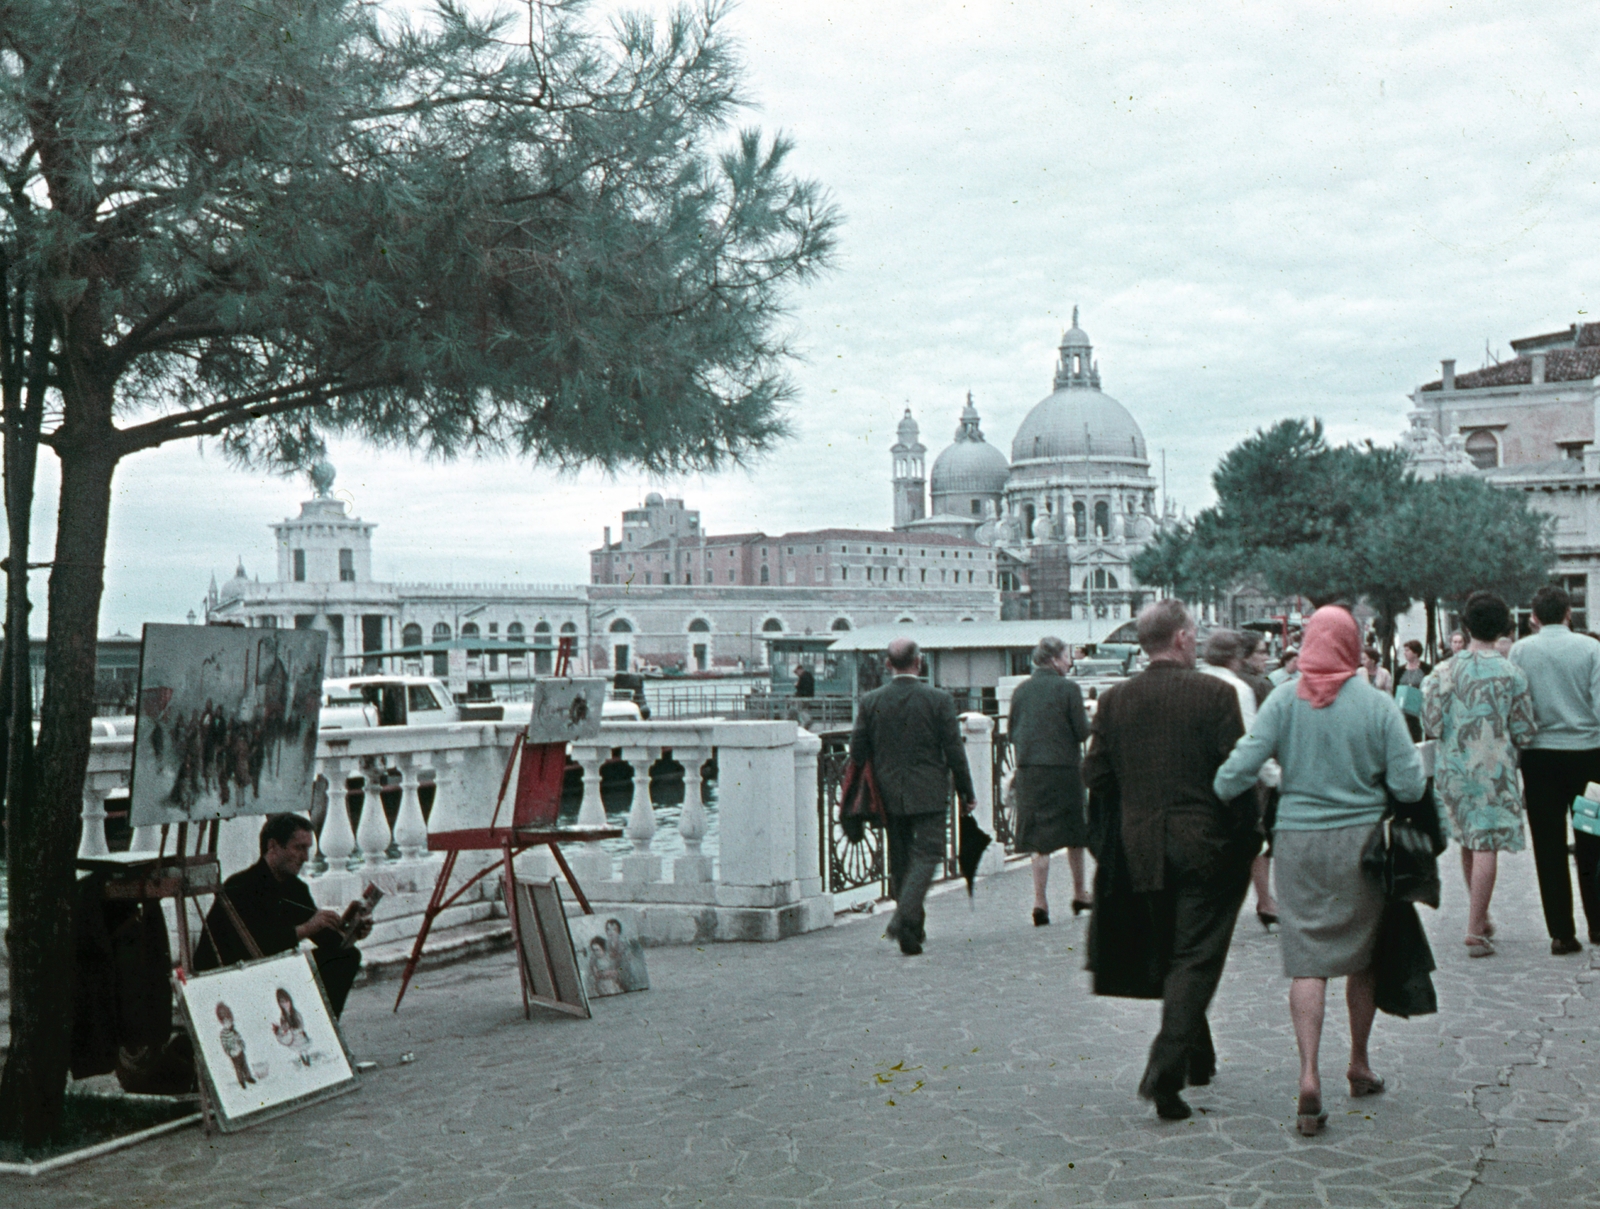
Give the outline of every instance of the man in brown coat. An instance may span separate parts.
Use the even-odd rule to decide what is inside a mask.
[[[1149,658],[1147,670],[1101,696],[1083,776],[1091,791],[1121,801],[1121,840],[1133,893],[1148,905],[1156,948],[1164,955],[1163,1016],[1139,1090],[1163,1119],[1185,1119],[1192,1113],[1180,1094],[1184,1086],[1209,1083],[1216,1061],[1205,1013],[1220,979],[1260,838],[1253,798],[1225,804],[1212,791],[1212,779],[1244,731],[1237,696],[1230,684],[1194,671],[1197,629],[1181,603],[1167,599],[1148,606],[1137,618],[1138,640]]]

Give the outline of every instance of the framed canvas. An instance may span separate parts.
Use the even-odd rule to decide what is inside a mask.
[[[542,680],[536,680],[527,737],[529,743],[548,743],[590,740],[598,736],[606,694],[606,681],[602,678]]]
[[[311,803],[326,633],[315,630],[246,629],[233,627],[146,625],[144,631],[129,800],[130,826],[158,825],[237,816],[306,811]]]
[[[514,902],[508,906],[516,912],[517,933],[526,997],[529,1001],[569,1014],[589,1019],[591,1012],[559,889],[555,880],[533,880],[518,878],[515,883]]]
[[[583,915],[569,921],[574,945],[578,952],[586,993],[593,998],[649,989],[649,978],[643,946],[639,939],[633,912],[623,909],[611,914]]]
[[[297,951],[173,980],[193,1047],[196,1065],[221,1130],[228,1133],[357,1088],[358,1078],[310,956]]]

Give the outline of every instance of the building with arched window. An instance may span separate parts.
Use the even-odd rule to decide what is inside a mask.
[[[1162,517],[1144,435],[1129,410],[1101,389],[1099,367],[1074,307],[1072,327],[1062,335],[1051,393],[1027,411],[1010,444],[1010,457],[987,441],[970,391],[951,444],[936,456],[926,483],[932,509],[923,509],[919,483],[902,475],[918,431],[908,409],[900,424],[893,454],[896,529],[919,539],[940,535],[970,539],[987,548],[1002,599],[1002,617],[1126,620],[1153,594],[1136,584],[1131,561],[1170,519]],[[934,584],[949,583],[941,573]]]
[[[1414,470],[1424,478],[1447,474],[1476,474],[1495,486],[1525,493],[1536,508],[1553,516],[1557,563],[1552,577],[1572,595],[1575,628],[1588,629],[1587,594],[1593,578],[1600,573],[1600,520],[1593,503],[1600,495],[1600,447],[1596,411],[1600,398],[1600,323],[1576,322],[1564,329],[1512,340],[1510,358],[1488,358],[1480,369],[1457,373],[1455,359],[1441,360],[1441,377],[1414,389],[1404,442]]]

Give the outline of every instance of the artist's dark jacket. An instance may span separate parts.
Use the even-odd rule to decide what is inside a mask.
[[[285,882],[276,879],[264,859],[226,879],[222,887],[265,957],[293,950],[299,942],[294,930],[312,917],[317,909],[308,886],[298,876]],[[252,959],[221,904],[216,902],[206,916],[206,934],[194,953],[195,970],[207,970]],[[327,928],[310,938],[319,946],[340,944],[338,934]]]
[[[1048,667],[1036,667],[1029,678],[1017,686],[1012,697],[1008,717],[1008,734],[1017,766],[1043,766],[1078,767],[1082,761],[1082,744],[1090,735],[1090,725],[1078,684]]]
[[[858,767],[870,763],[880,798],[888,815],[906,815],[942,812],[947,808],[949,782],[953,775],[957,796],[969,800],[975,797],[973,783],[960,733],[958,717],[952,697],[912,676],[895,676],[888,684],[861,697],[850,746],[850,758]]]
[[[1100,697],[1083,774],[1089,789],[1118,802],[1121,812],[1120,828],[1131,892],[1146,893],[1163,889],[1168,852],[1181,853],[1192,869],[1236,857],[1255,840],[1245,861],[1260,847],[1253,794],[1230,803],[1221,801],[1212,790],[1212,779],[1244,731],[1235,690],[1223,680],[1166,663],[1157,663]]]

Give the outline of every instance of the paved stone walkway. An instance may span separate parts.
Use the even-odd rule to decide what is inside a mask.
[[[1134,1095],[1158,1005],[1092,998],[1081,968],[1086,924],[1064,917],[1045,930],[1028,924],[1028,874],[1021,867],[980,883],[974,907],[959,891],[931,899],[928,954],[908,961],[879,937],[882,915],[779,944],[651,950],[652,991],[598,1002],[594,1022],[520,1014],[514,968],[504,954],[425,974],[394,1017],[391,984],[357,989],[345,1021],[353,1050],[380,1063],[358,1093],[228,1137],[187,1132],[30,1184],[17,1203],[38,1207],[257,1206],[459,1207],[1136,1205],[1158,1201],[1196,1207],[1600,1206],[1600,1001],[1590,955],[1552,959],[1540,923],[1530,857],[1508,859],[1496,903],[1500,954],[1472,962],[1459,946],[1465,894],[1451,882],[1443,912],[1425,912],[1439,963],[1440,1015],[1410,1022],[1380,1016],[1372,1056],[1391,1084],[1387,1095],[1352,1102],[1343,1095],[1343,1001],[1331,1001],[1323,1059],[1329,1130],[1309,1141],[1291,1131],[1296,1061],[1276,945],[1246,908],[1212,1019],[1222,1066],[1212,1086],[1189,1092],[1197,1116],[1182,1124],[1162,1124]],[[1065,904],[1069,884],[1058,861],[1055,901]]]

